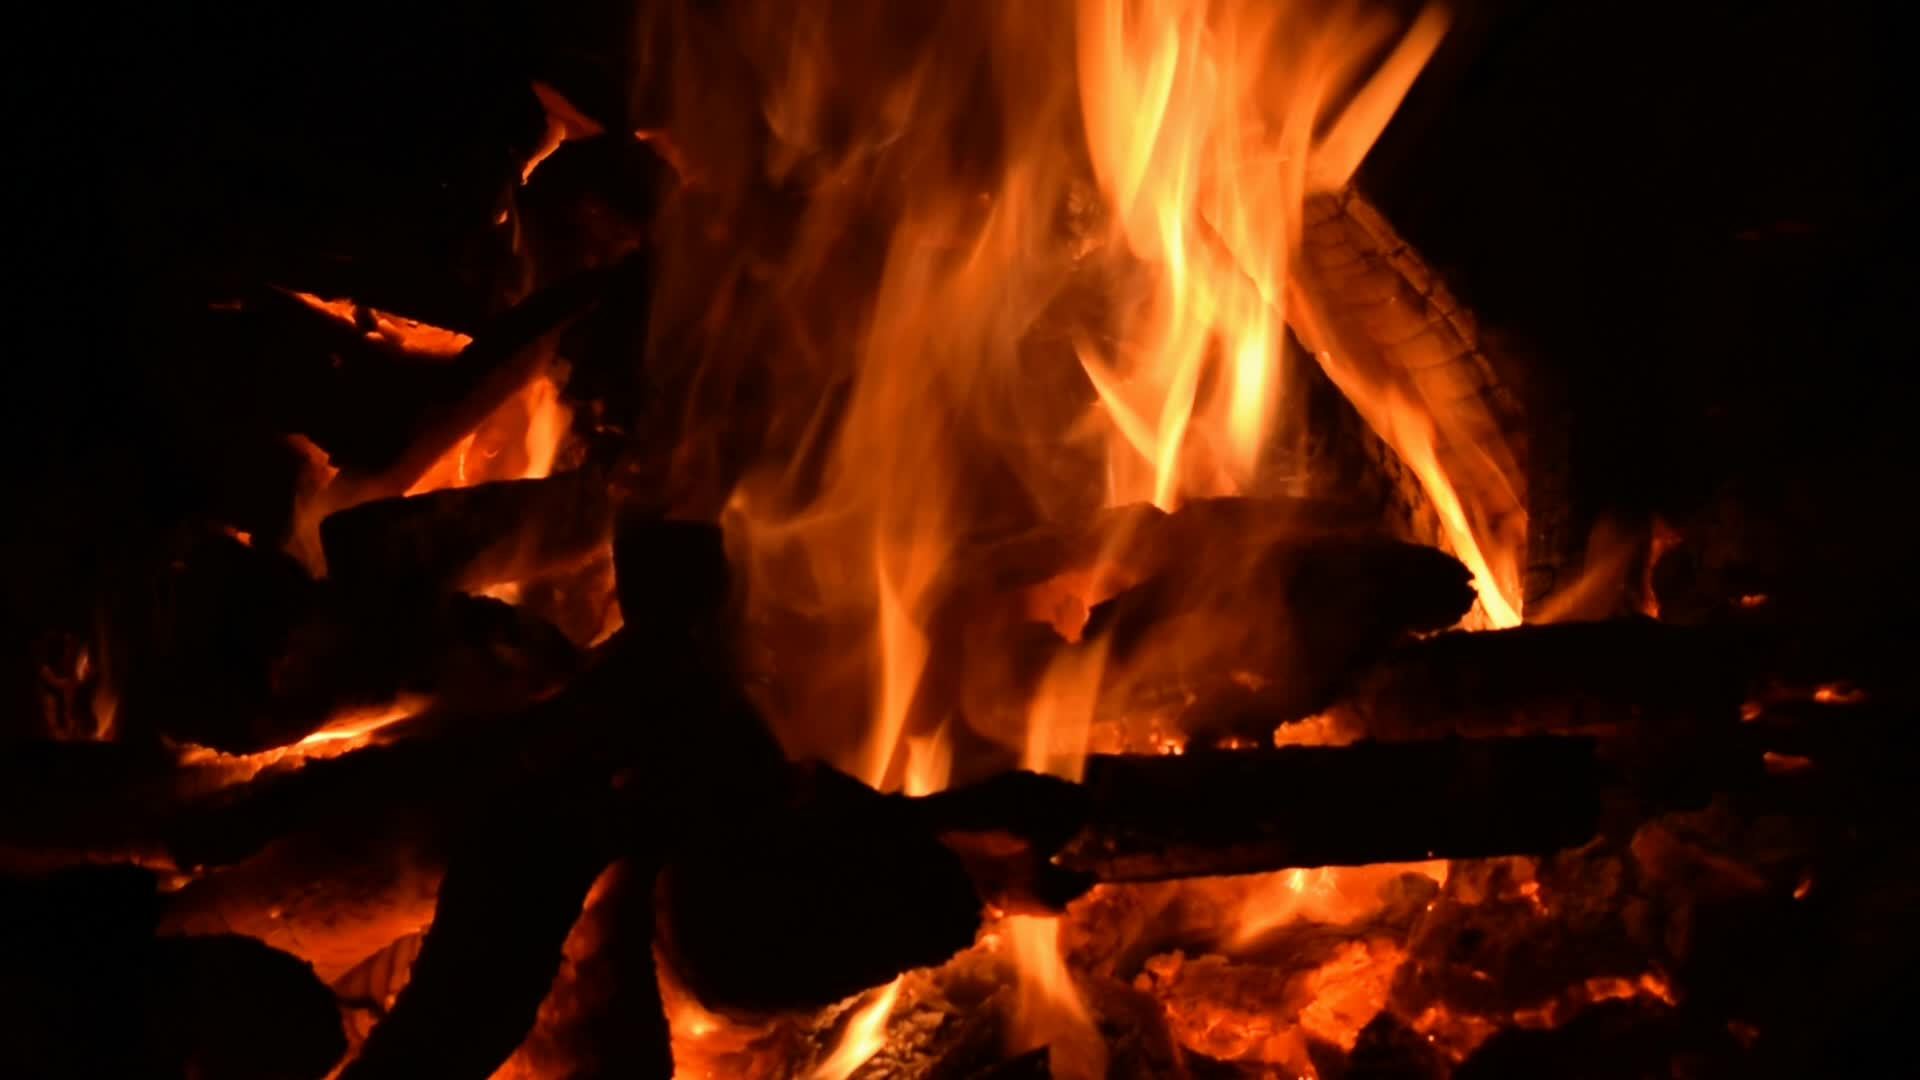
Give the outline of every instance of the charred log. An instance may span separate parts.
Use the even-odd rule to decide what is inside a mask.
[[[1097,714],[1116,723],[1142,715],[1173,713],[1200,742],[1251,737],[1263,742],[1277,723],[1320,711],[1364,667],[1411,631],[1440,629],[1466,613],[1475,596],[1464,567],[1439,551],[1377,538],[1343,535],[1296,537],[1243,548],[1196,548],[1192,559],[1167,558],[1156,573],[1093,607],[1076,643],[1067,642],[1050,626],[1008,606],[949,630],[936,622],[936,648],[918,693],[914,714],[930,729],[938,719],[958,711],[976,731],[1015,746],[1040,678],[1070,654],[1105,650]]]
[[[674,1071],[666,1016],[662,1004],[653,951],[655,869],[640,859],[625,858],[609,867],[595,884],[564,948],[566,962],[542,1005],[537,1023],[506,1067],[520,1066],[537,1075],[606,1076],[667,1079]]]
[[[589,467],[544,478],[496,482],[368,502],[331,514],[321,525],[320,534],[330,578],[346,582],[415,588],[475,591],[499,583],[523,580],[584,562],[606,542],[610,532],[612,508],[605,473]]]
[[[1722,636],[1637,619],[1592,623],[1571,623],[1475,633],[1453,633],[1403,645],[1382,659],[1334,709],[1337,718],[1365,737],[1389,739],[1584,732],[1615,735],[1634,730],[1729,728],[1736,720],[1745,680],[1733,642]]]
[[[1142,881],[1308,867],[1553,851],[1582,844],[1597,834],[1601,817],[1602,775],[1593,740],[1571,738],[1525,739],[1289,748],[1280,750],[1137,757],[1097,755],[1089,759],[1086,780],[1092,807],[1088,827],[1057,856],[1061,865],[1111,881]]]
[[[614,265],[581,272],[533,295],[478,329],[472,342],[448,366],[457,381],[411,424],[407,443],[387,459],[360,469],[343,470],[324,491],[322,513],[375,499],[399,496],[417,481],[454,443],[471,431],[550,362],[559,333],[627,277],[646,273],[645,261],[636,255]]]
[[[610,858],[606,838],[594,824],[605,817],[590,805],[603,793],[590,791],[573,799],[506,804],[489,820],[476,822],[453,855],[440,887],[433,918],[407,984],[386,1020],[374,1029],[342,1080],[436,1076],[482,1080],[494,1072],[531,1028],[539,1005],[560,967],[562,943],[581,910],[591,884]]]
[[[1391,402],[1420,403],[1435,422],[1430,452],[1464,495],[1466,516],[1481,547],[1494,551],[1523,551],[1527,547],[1528,435],[1523,408],[1483,344],[1475,320],[1452,295],[1445,284],[1366,199],[1352,189],[1308,200],[1303,247],[1305,271],[1288,282],[1297,302],[1289,308],[1289,318],[1332,379],[1352,399],[1369,425],[1390,445],[1395,441]],[[1555,547],[1535,553],[1532,577],[1543,587],[1553,586],[1556,571],[1571,558],[1572,530],[1557,527],[1549,534]],[[1442,532],[1429,507],[1414,538],[1437,543]],[[1504,588],[1521,584],[1517,580],[1495,583]]]
[[[973,942],[981,922],[981,904],[962,862],[891,800],[842,775],[819,769],[791,811],[714,832],[698,849],[682,852],[669,867],[662,888],[664,947],[674,970],[701,1002],[714,1009],[759,1012],[826,1005],[885,982],[907,969],[941,963]]]

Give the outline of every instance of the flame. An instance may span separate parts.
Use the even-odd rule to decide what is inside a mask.
[[[531,88],[546,114],[546,127],[540,144],[522,167],[521,184],[527,183],[537,168],[566,141],[600,134],[604,127],[580,111],[558,91],[544,82],[534,81]]]
[[[664,5],[644,34],[669,38],[670,119],[657,138],[684,179],[662,212],[650,347],[694,359],[699,382],[675,497],[722,513],[752,626],[775,627],[820,652],[781,667],[783,703],[769,718],[789,755],[823,758],[879,789],[934,792],[957,770],[954,720],[1020,754],[1023,767],[1072,780],[1081,776],[1107,666],[1106,640],[1060,645],[1026,701],[1009,703],[1007,722],[927,711],[960,653],[1005,660],[1007,622],[970,636],[949,626],[971,542],[1092,520],[1102,508],[1277,490],[1289,479],[1275,464],[1300,414],[1281,365],[1289,325],[1306,319],[1296,285],[1307,197],[1346,184],[1438,42],[1448,20],[1433,6],[1411,23],[1356,7],[1248,0],[1077,0],[1073,5],[895,5],[869,0],[794,6],[742,0],[714,5]],[[1385,402],[1375,393],[1361,407],[1425,485],[1450,544],[1478,578],[1489,623],[1519,622],[1512,549],[1496,544],[1425,400]],[[1019,981],[1009,1031],[1022,1048],[1049,1046],[1055,1076],[1102,1076],[1106,1048],[1059,945],[1060,920],[1018,915],[996,924]],[[1296,898],[1244,911],[1237,933],[1338,911],[1362,877],[1299,878]],[[742,387],[758,408],[747,462],[725,469],[704,460],[739,421]],[[1087,598],[1077,597],[1045,619],[1075,639]],[[1330,999],[1326,1030],[1342,1030],[1351,1009]]]
[[[409,496],[442,489],[465,487],[484,482],[540,478],[550,475],[570,424],[571,412],[562,400],[554,375],[543,372],[500,406],[490,417],[452,446],[404,493]]]
[[[1051,916],[1009,916],[1002,922],[1018,980],[1012,1029],[1016,1051],[1048,1045],[1053,1075],[1071,1080],[1104,1076],[1107,1050],[1089,1009],[1069,971],[1060,948],[1060,918]],[[1082,778],[1101,673],[1105,665],[1105,642],[1091,648],[1065,652],[1051,664],[1042,679],[1029,713],[1023,768],[1076,781]]]
[[[826,1059],[809,1074],[809,1080],[844,1080],[876,1053],[885,1045],[885,1023],[900,992],[903,978],[896,978],[870,1001],[860,1006],[849,1020],[840,1041]]]
[[[1303,922],[1336,924],[1353,923],[1372,916],[1383,908],[1382,887],[1407,873],[1423,874],[1443,886],[1451,868],[1448,860],[1432,860],[1415,863],[1286,870],[1270,876],[1240,904],[1234,931],[1224,944],[1229,951],[1246,948],[1277,927]]]

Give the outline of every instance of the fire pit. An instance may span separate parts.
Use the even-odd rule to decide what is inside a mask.
[[[205,8],[115,39],[101,80],[192,126],[82,108],[44,164],[55,252],[26,296],[105,345],[30,392],[10,584],[0,854],[10,1065],[20,1076],[924,1079],[1848,1076],[1891,1045],[1914,938],[1906,556],[1887,506],[1905,467],[1878,374],[1892,357],[1892,181],[1872,116],[1878,35],[1866,15],[1590,16],[1487,4],[1086,0],[1034,5],[641,1],[502,16],[382,13],[289,28]],[[1821,168],[1772,158],[1796,118]],[[110,272],[68,272],[80,251],[111,251]]]

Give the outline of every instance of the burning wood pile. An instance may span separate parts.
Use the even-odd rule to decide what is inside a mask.
[[[1603,526],[1573,555],[1548,373],[1503,353],[1352,178],[1449,28],[1441,7],[1116,0],[1034,5],[643,4],[640,109],[561,71],[512,100],[513,147],[459,182],[477,229],[323,259],[294,246],[189,285],[212,290],[164,333],[227,396],[246,496],[129,538],[98,560],[89,593],[28,635],[36,710],[9,717],[0,764],[0,863],[11,1067],[23,1076],[900,1078],[1733,1076],[1824,1047],[1833,980],[1898,966],[1869,947],[1919,879],[1852,823],[1902,820],[1898,659],[1832,633],[1797,599],[1715,573],[1708,526]]]

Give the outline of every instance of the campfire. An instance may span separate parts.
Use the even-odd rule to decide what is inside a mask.
[[[1422,178],[1373,154],[1476,23],[1472,6],[1284,0],[1075,0],[1029,4],[643,2],[582,20],[492,104],[509,136],[419,189],[458,211],[384,234],[299,229],[222,248],[141,305],[198,409],[181,422],[221,479],[85,556],[86,573],[19,588],[18,665],[31,679],[0,751],[0,901],[18,965],[0,980],[18,1075],[553,1080],[587,1076],[839,1080],[1739,1076],[1827,1061],[1851,993],[1877,995],[1910,946],[1875,950],[1920,878],[1882,839],[1907,770],[1899,652],[1830,617],[1820,579],[1758,572],[1738,499],[1682,516],[1634,512],[1573,491],[1566,382],[1549,353],[1487,328],[1372,192]]]

